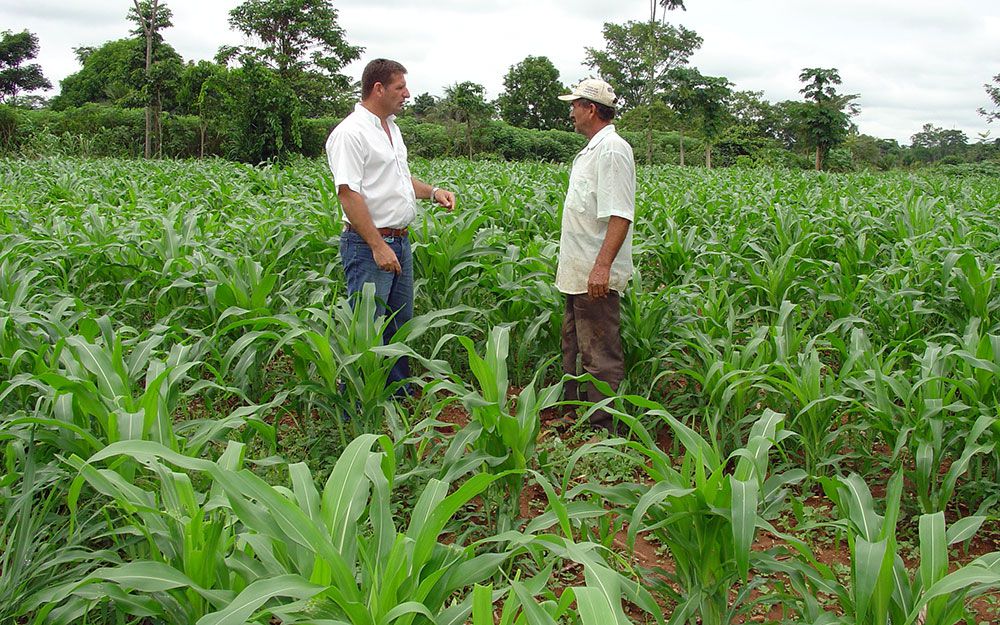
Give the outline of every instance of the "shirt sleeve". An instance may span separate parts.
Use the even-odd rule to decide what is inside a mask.
[[[345,132],[338,128],[331,133],[326,143],[327,159],[337,189],[342,185],[346,185],[355,192],[361,193],[362,175],[364,163],[364,151],[361,139],[356,133]]]
[[[633,223],[635,210],[635,172],[634,163],[630,156],[617,149],[608,151],[601,155],[598,162],[597,219],[606,220],[613,216],[623,217]]]

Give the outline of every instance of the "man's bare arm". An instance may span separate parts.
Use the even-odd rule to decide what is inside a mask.
[[[411,180],[416,198],[422,199],[429,199],[449,210],[455,207],[455,193],[439,187],[434,193],[434,187],[416,178],[411,176]],[[433,192],[436,197],[431,197]]]
[[[609,219],[607,232],[603,243],[588,279],[588,294],[594,298],[602,298],[607,296],[609,292],[610,273],[611,267],[627,236],[631,223],[628,219],[618,216],[611,216]]]
[[[395,253],[382,238],[374,224],[367,206],[362,196],[347,185],[339,185],[337,193],[344,211],[353,228],[365,241],[371,249],[377,266],[384,271],[391,271],[397,274],[401,273],[401,266]]]

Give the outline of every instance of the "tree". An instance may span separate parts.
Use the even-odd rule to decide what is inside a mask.
[[[882,139],[864,134],[852,133],[844,144],[850,149],[853,167],[857,169],[873,167],[880,170],[887,170],[898,164],[901,148],[897,141],[890,139]]]
[[[671,88],[665,96],[676,114],[677,124],[681,132],[680,153],[680,163],[682,167],[685,162],[685,156],[683,140],[685,130],[700,129],[705,141],[705,162],[707,167],[711,168],[712,149],[732,117],[728,108],[728,101],[731,95],[731,84],[728,79],[721,77],[712,77],[703,75],[695,68],[680,67],[670,71]]]
[[[51,107],[57,110],[81,106],[89,102],[104,103],[127,108],[143,107],[148,102],[145,69],[145,42],[140,39],[122,39],[107,42],[96,48],[76,48],[77,58],[81,60],[82,69],[60,81],[60,93],[52,99]],[[183,69],[182,59],[170,45],[164,42],[154,48],[154,66],[161,64],[156,73],[151,78],[156,78],[160,98],[165,108],[170,109]]]
[[[163,43],[162,30],[172,27],[172,11],[159,0],[133,0],[133,6],[127,11],[127,20],[134,23],[136,27],[129,32],[134,36],[145,39],[148,31],[150,33],[150,40],[153,46]]]
[[[549,58],[544,56],[528,56],[518,64],[511,66],[504,79],[504,91],[498,98],[497,102],[501,119],[512,125],[532,129],[569,129],[567,106],[557,97],[566,91],[559,79],[559,72]]]
[[[993,76],[993,83],[987,83],[983,84],[988,96],[992,102],[993,110],[988,112],[984,106],[978,109],[979,114],[983,116],[987,119],[987,123],[992,123],[993,121],[1000,120],[1000,74]]]
[[[247,59],[242,67],[230,72],[226,94],[225,115],[227,119],[227,158],[255,165],[264,162],[285,160],[292,152],[292,148],[301,146],[301,116],[298,99],[285,82],[281,80],[275,71],[251,59]]]
[[[425,92],[415,97],[407,108],[418,120],[422,120],[432,115],[438,105],[438,99],[434,96]]]
[[[799,91],[806,97],[806,102],[795,108],[794,114],[808,146],[815,148],[815,170],[821,170],[824,159],[831,149],[843,143],[852,127],[850,117],[858,113],[857,105],[852,102],[859,97],[855,94],[838,94],[834,86],[842,84],[837,68],[804,68],[798,78],[806,85]]]
[[[603,32],[607,48],[603,50],[586,48],[586,65],[595,70],[615,88],[619,110],[625,112],[634,107],[644,105],[648,106],[667,89],[671,70],[686,64],[693,52],[702,45],[702,38],[693,31],[681,26],[676,27],[666,23],[656,16],[656,2],[651,2],[651,19],[647,22],[629,21],[622,25],[605,22]],[[652,118],[648,118],[646,160],[649,164],[652,159]]]
[[[630,21],[624,24],[605,23],[602,31],[607,46],[603,51],[587,47],[585,65],[595,70],[615,88],[619,108],[623,111],[653,100],[648,95],[664,90],[668,83],[668,73],[674,68],[686,64],[693,52],[702,45],[702,38],[693,31],[682,26],[676,27],[671,24]]]
[[[911,137],[911,149],[918,160],[925,162],[934,162],[950,156],[960,156],[968,146],[968,138],[965,133],[956,129],[946,130],[929,123],[923,125],[922,130]]]
[[[625,112],[615,118],[616,126],[622,130],[634,132],[642,132],[650,128],[654,131],[665,132],[675,130],[678,124],[676,111],[668,105],[664,98],[658,98],[650,105],[640,105]]]
[[[705,143],[705,166],[710,169],[712,165],[712,153],[714,146],[732,119],[728,106],[732,84],[729,80],[723,77],[702,76],[702,80],[695,90],[700,130]]]
[[[204,157],[208,131],[212,123],[222,118],[225,104],[225,98],[228,87],[229,70],[226,66],[202,60],[196,64],[189,61],[181,75],[177,98],[177,112],[189,115],[197,115],[199,119],[200,155]]]
[[[732,91],[726,99],[727,117],[725,127],[714,142],[713,154],[726,164],[735,164],[741,156],[747,162],[775,164],[781,162],[784,142],[788,124],[780,106],[772,103],[763,98],[763,91]]]
[[[352,96],[352,81],[339,72],[345,65],[359,58],[363,48],[347,44],[344,31],[337,23],[338,12],[333,7],[331,0],[247,0],[229,12],[229,24],[238,31],[261,42],[261,46],[246,46],[220,49],[218,60],[225,62],[234,57],[248,57],[275,70],[279,78],[287,84],[299,98],[306,114],[319,115],[343,110],[345,102]]]
[[[152,156],[152,134],[155,126],[159,139],[159,143],[162,147],[162,128],[160,124],[160,113],[162,109],[162,88],[168,74],[157,67],[156,78],[154,82],[153,58],[154,46],[158,47],[163,42],[159,31],[172,26],[172,12],[164,5],[160,5],[158,0],[133,0],[133,8],[128,11],[128,19],[136,23],[138,28],[132,32],[136,35],[142,35],[145,40],[145,76],[147,101],[145,108],[145,133],[144,154],[147,159]]]
[[[447,88],[442,103],[443,110],[451,121],[464,125],[469,159],[473,157],[473,138],[475,128],[491,117],[494,111],[492,106],[485,100],[485,89],[482,85],[469,81],[464,81]]]
[[[666,11],[673,10],[679,8],[686,11],[686,7],[684,5],[684,0],[650,0],[651,13],[654,20],[656,16],[656,8],[658,6]]]
[[[10,102],[14,102],[20,92],[24,92],[52,88],[51,83],[44,77],[40,65],[34,63],[25,65],[25,61],[35,59],[39,51],[39,43],[36,35],[25,30],[19,33],[13,33],[4,30],[0,37],[0,96]]]

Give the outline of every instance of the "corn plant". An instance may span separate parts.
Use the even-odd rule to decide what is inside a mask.
[[[449,317],[460,311],[456,309],[439,310],[415,317],[398,329],[388,344],[383,344],[389,320],[384,316],[378,316],[373,284],[366,284],[353,307],[346,299],[341,299],[330,314],[315,307],[307,311],[309,317],[303,322],[296,322],[277,344],[271,356],[286,345],[290,348],[300,383],[297,392],[308,391],[310,400],[319,402],[333,415],[344,415],[348,419],[337,419],[345,444],[354,435],[381,431],[386,422],[397,436],[405,434],[409,428],[405,414],[396,409],[395,401],[401,393],[403,386],[414,380],[403,380],[389,383],[389,375],[394,364],[401,357],[410,358],[433,372],[444,371],[444,363],[420,355],[406,343],[416,341],[425,332],[450,324]]]
[[[487,215],[473,211],[458,211],[454,213],[427,211],[415,229],[413,250],[414,268],[417,279],[414,287],[418,298],[428,300],[428,309],[450,308],[466,302],[468,293],[475,286],[475,280],[467,279],[471,275],[476,275],[491,264],[499,252],[483,243],[480,230],[487,220]]]
[[[687,354],[684,364],[677,372],[688,377],[698,385],[693,391],[702,397],[700,415],[707,428],[717,454],[729,453],[739,447],[753,406],[758,400],[759,387],[765,379],[774,356],[769,348],[768,327],[757,327],[744,345],[736,342],[735,338],[714,338],[701,330],[690,329],[682,331],[683,345]]]
[[[758,557],[751,548],[757,528],[770,528],[761,514],[784,494],[782,486],[802,478],[801,472],[769,475],[770,453],[774,445],[791,434],[783,429],[784,416],[766,410],[752,426],[745,446],[725,458],[719,456],[711,445],[690,428],[663,412],[659,413],[680,440],[686,452],[679,471],[674,468],[669,457],[640,429],[633,428],[643,443],[634,448],[652,461],[647,472],[656,482],[634,502],[628,532],[629,545],[633,544],[639,532],[649,532],[668,549],[675,566],[674,572],[661,571],[668,583],[656,584],[658,590],[677,604],[669,623],[728,623],[743,609],[753,586],[749,575],[752,562]],[[730,593],[735,590],[736,594],[731,603]],[[730,461],[736,464],[734,469],[729,469]]]
[[[248,471],[225,464],[239,458],[238,445],[218,463],[196,460],[176,454],[154,443],[121,443],[90,458],[90,465],[125,453],[152,467],[158,475],[163,462],[208,474],[212,480],[211,498],[205,499],[204,510],[221,510],[227,518],[222,526],[235,533],[225,542],[225,567],[218,569],[231,584],[225,588],[204,586],[179,570],[169,577],[168,590],[203,595],[212,604],[199,623],[236,623],[272,614],[286,623],[309,622],[327,617],[353,623],[462,621],[468,613],[468,604],[447,605],[453,592],[490,578],[510,555],[506,550],[478,553],[474,545],[444,544],[438,541],[454,513],[502,476],[478,474],[449,494],[451,484],[431,479],[417,500],[405,530],[397,527],[390,508],[394,470],[391,442],[387,438],[364,434],[353,441],[338,461],[321,493],[304,464],[289,465],[292,489],[271,487]],[[95,572],[86,583],[104,579],[125,588],[137,588],[121,568]],[[110,471],[83,468],[83,477],[95,487],[104,488],[100,476],[113,479]],[[205,556],[219,558],[217,551],[204,551]],[[271,600],[286,597],[275,606]],[[370,451],[376,443],[381,451]]]
[[[23,622],[42,613],[40,595],[53,587],[80,579],[99,566],[116,563],[120,557],[111,550],[94,549],[93,545],[101,542],[104,526],[101,511],[95,505],[89,505],[72,520],[61,507],[69,478],[64,470],[55,463],[39,465],[31,436],[26,440],[7,436],[0,430],[0,440],[4,441],[4,471],[0,479],[0,541],[3,546],[0,557],[0,622]]]
[[[844,413],[843,406],[853,404],[852,399],[843,394],[846,389],[843,380],[851,376],[853,360],[848,360],[835,375],[821,361],[819,351],[811,340],[804,351],[796,354],[794,360],[782,359],[774,364],[775,373],[767,376],[768,381],[790,399],[790,425],[796,431],[803,453],[805,470],[811,476],[823,475],[828,464],[836,461],[836,456],[831,451],[839,448],[838,440],[843,433],[839,421]],[[860,335],[855,334],[855,341],[859,340]]]
[[[894,462],[905,449],[915,462],[909,476],[917,485],[918,500],[924,513],[939,511],[950,498],[958,478],[967,471],[974,456],[992,451],[992,446],[979,439],[996,418],[983,415],[973,423],[966,421],[971,408],[961,401],[961,388],[968,386],[951,376],[955,349],[953,345],[942,345],[931,342],[917,358],[917,365],[913,372],[896,370],[886,374],[878,364],[846,383],[860,390],[869,407],[867,425],[881,433],[892,449]],[[944,476],[939,469],[945,457],[959,456]]]
[[[537,365],[559,350],[561,318],[566,299],[556,288],[552,280],[555,269],[556,247],[551,241],[528,241],[524,247],[507,245],[503,258],[498,265],[485,267],[480,283],[482,289],[491,292],[486,296],[492,300],[484,311],[485,321],[491,325],[510,325],[515,340],[522,347],[511,354],[511,374],[517,384],[526,383],[526,374],[532,375]]]
[[[642,594],[619,533],[628,521],[654,532],[651,514],[675,503],[669,497],[636,518],[636,505],[650,489],[636,471],[658,484],[680,474],[703,497],[724,503],[750,434],[763,410],[787,411],[780,450],[793,472],[765,479],[756,524],[775,515],[789,475],[826,474],[849,461],[859,470],[903,469],[920,510],[935,515],[955,494],[983,494],[982,511],[995,503],[1000,461],[996,274],[1000,187],[997,177],[920,172],[820,175],[777,169],[704,170],[650,167],[638,170],[635,258],[640,279],[623,299],[623,334],[629,368],[624,395],[591,407],[616,413],[631,434],[549,454],[532,473],[538,429],[534,412],[556,399],[544,380],[545,363],[557,353],[561,297],[552,284],[559,211],[570,172],[565,164],[414,160],[414,174],[455,188],[467,209],[448,214],[433,208],[413,225],[418,310],[434,311],[391,338],[376,318],[341,305],[344,284],[335,251],[342,216],[332,179],[320,159],[259,168],[228,163],[65,158],[48,156],[29,162],[0,159],[0,441],[11,449],[33,440],[37,467],[134,445],[137,454],[97,457],[76,487],[54,477],[34,500],[48,521],[23,526],[66,537],[63,502],[74,501],[77,528],[94,527],[88,512],[107,502],[98,537],[116,552],[99,576],[87,564],[53,585],[50,604],[30,592],[35,620],[215,622],[337,620],[467,621],[472,613],[472,586],[455,587],[453,601],[421,600],[430,617],[410,602],[412,584],[429,586],[438,562],[457,575],[482,565],[487,577],[465,576],[486,588],[506,622],[614,622],[623,597],[662,619]],[[362,488],[390,494],[396,524],[412,526],[416,501],[429,508],[445,484],[457,492],[485,472],[496,478],[483,490],[488,511],[503,499],[506,531],[462,522],[480,513],[479,502],[451,518],[423,571],[375,590],[374,579],[399,580],[370,545],[410,558],[410,537],[401,528],[403,551],[375,536],[371,497],[356,497],[358,546],[339,590],[309,563],[334,561],[324,540],[297,542],[287,502],[304,512],[313,498],[299,464],[283,486],[261,485],[241,468],[217,465],[221,440],[258,438],[278,452],[275,422],[315,417],[321,437],[339,436],[345,450],[357,433],[390,431],[392,452],[369,452],[368,462],[394,465],[392,480],[366,464]],[[714,457],[671,424],[674,456],[659,455],[646,426],[666,421],[649,395],[661,396],[677,421],[700,433]],[[404,353],[413,359],[422,396],[397,403],[383,382],[387,364]],[[585,580],[557,599],[543,581],[553,562],[585,558]],[[522,480],[534,480],[549,502],[542,515],[516,524],[514,504]],[[950,616],[935,602],[964,578],[945,576],[901,612]],[[0,490],[16,499],[27,456],[10,450]],[[474,317],[483,328],[509,327],[503,381],[490,332],[469,323]],[[739,575],[728,611],[741,610],[749,588],[765,579]],[[985,559],[955,573],[988,581],[996,563]],[[460,402],[473,418],[461,429],[439,417]],[[698,509],[698,523],[725,526],[725,507]],[[618,589],[597,597],[605,570],[616,570]],[[258,465],[271,481],[285,477],[272,457]],[[765,580],[795,603],[803,593],[785,591],[781,575]],[[821,606],[817,619],[849,617],[853,606],[826,614]],[[729,463],[718,480],[702,459]],[[237,597],[255,604],[249,613],[229,609]],[[749,559],[762,574],[769,555],[760,551]],[[715,549],[705,563],[732,570]],[[140,451],[161,443],[173,456]],[[152,570],[168,582],[136,581]],[[509,390],[534,381],[519,398]]]
[[[641,276],[635,278],[621,299],[621,331],[623,344],[630,347],[625,351],[627,374],[630,379],[645,381],[654,378],[660,367],[662,357],[667,348],[668,333],[664,330],[672,325],[671,317],[674,309],[673,300],[682,295],[681,289],[644,289],[644,283]]]
[[[123,341],[113,328],[110,319],[104,317],[91,323],[92,331],[89,336],[73,335],[60,339],[54,347],[47,361],[36,363],[39,369],[15,377],[0,395],[4,396],[21,387],[34,388],[39,395],[36,412],[43,423],[78,438],[92,447],[120,440],[150,439],[177,448],[172,425],[173,411],[181,396],[180,386],[188,379],[188,372],[198,365],[199,346],[174,345],[165,359],[156,358],[155,351],[165,337],[154,334],[139,343],[126,355]],[[136,382],[144,376],[145,387],[139,393]]]
[[[496,525],[501,531],[509,529],[519,513],[519,495],[523,487],[524,473],[533,454],[540,427],[540,412],[561,400],[562,381],[536,392],[535,387],[551,360],[537,372],[531,382],[515,397],[508,396],[507,360],[509,349],[509,327],[499,325],[491,330],[483,356],[479,356],[472,341],[464,336],[456,337],[466,350],[477,389],[470,389],[459,380],[445,381],[435,384],[433,388],[451,392],[468,409],[471,419],[471,445],[474,450],[481,452],[490,471],[505,475],[491,495],[491,506],[497,515]]]
[[[967,252],[962,254],[951,252],[945,259],[942,266],[943,277],[952,282],[968,319],[977,318],[989,325],[996,311],[1000,306],[1000,299],[994,294],[996,266],[988,262],[984,263],[972,253]]]
[[[802,623],[876,625],[921,623],[939,625],[955,623],[966,615],[965,603],[969,596],[1000,586],[999,554],[991,554],[949,574],[948,547],[972,538],[986,517],[967,517],[947,527],[943,512],[921,515],[919,519],[919,567],[914,571],[907,570],[901,555],[897,537],[903,481],[901,473],[896,473],[889,483],[886,493],[884,515],[879,515],[867,484],[856,473],[840,478],[823,478],[824,489],[836,508],[837,516],[831,525],[847,542],[851,560],[850,582],[845,584],[829,566],[818,561],[809,547],[801,541],[789,541],[796,551],[797,561],[772,562],[774,569],[789,575],[789,582]],[[832,599],[830,606],[820,602],[824,596]]]
[[[811,263],[797,253],[798,247],[808,245],[808,238],[791,244],[779,254],[773,255],[760,245],[751,241],[746,244],[758,256],[759,260],[745,259],[743,264],[751,285],[759,292],[760,299],[777,314],[783,300],[789,299],[794,300],[797,296],[795,288],[800,279],[800,274],[809,270]]]

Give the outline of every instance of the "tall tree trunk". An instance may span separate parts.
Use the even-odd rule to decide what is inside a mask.
[[[145,109],[145,128],[144,151],[144,155],[147,160],[151,157],[152,122],[151,117],[151,112],[152,104],[148,100]],[[148,86],[151,66],[152,40],[151,33],[147,29],[146,38],[147,42],[146,53],[145,78]]]
[[[150,107],[148,104],[145,110],[145,123],[144,156],[148,160],[151,155],[151,114]]]
[[[150,75],[152,59],[152,51],[153,35],[155,28],[156,17],[159,0],[152,0],[151,9],[148,19],[144,19],[138,0],[133,0],[137,15],[141,21],[146,40],[145,77],[148,86]],[[152,101],[148,100],[145,110],[145,130],[144,155],[147,159],[151,157],[152,149],[152,129],[153,125],[152,114]]]
[[[157,91],[156,104],[154,110],[154,117],[153,119],[156,136],[156,153],[158,158],[162,158],[162,95]]]
[[[652,165],[653,137],[653,131],[652,127],[653,119],[653,113],[652,108],[654,92],[654,81],[656,62],[655,30],[656,18],[657,0],[650,0],[650,7],[651,11],[650,16],[647,58],[649,69],[645,91],[645,104],[647,108],[646,147],[646,166]]]
[[[653,137],[652,120],[650,119],[648,122],[646,136],[646,165],[648,166],[652,164],[653,147]]]
[[[822,168],[822,156],[821,147],[817,146],[815,154],[815,170],[819,172]]]
[[[200,137],[200,142],[199,157],[204,159],[205,153],[205,140],[206,130],[207,124],[202,120],[199,125]]]
[[[706,144],[705,159],[706,168],[711,169],[712,167],[712,144]]]
[[[679,151],[680,157],[680,165],[682,168],[685,164],[684,138],[684,133],[682,128],[680,131],[680,141],[679,145],[680,149]]]

